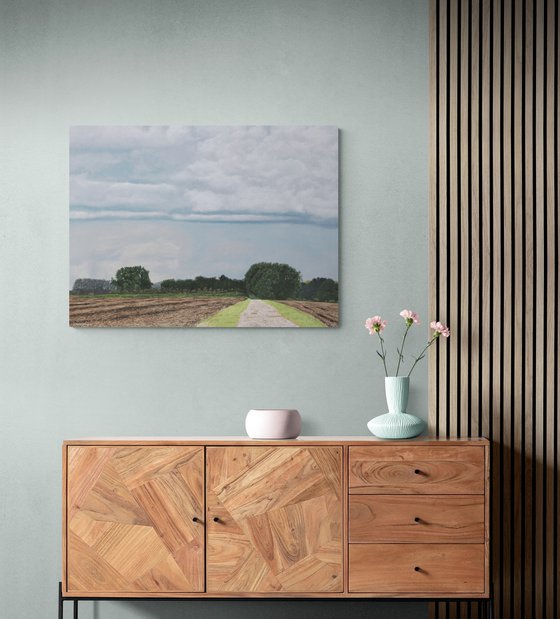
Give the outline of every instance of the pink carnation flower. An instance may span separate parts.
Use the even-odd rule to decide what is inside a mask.
[[[430,327],[436,332],[436,337],[439,337],[439,335],[443,335],[444,337],[448,337],[450,336],[450,332],[449,328],[442,323],[438,321],[434,321],[430,323]]]
[[[365,323],[365,328],[369,331],[370,335],[374,335],[375,333],[379,333],[383,331],[387,324],[387,321],[382,319],[382,316],[377,315],[367,319]]]
[[[405,309],[400,312],[400,316],[404,318],[407,323],[407,325],[418,324],[419,324],[419,321],[418,314],[410,310]]]

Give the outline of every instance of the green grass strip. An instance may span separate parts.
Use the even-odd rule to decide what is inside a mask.
[[[311,315],[277,301],[266,300],[265,302],[273,307],[285,318],[289,320],[298,326],[306,328],[309,327],[315,328],[320,327],[326,328],[326,325]]]
[[[209,318],[199,324],[200,327],[237,327],[240,316],[247,307],[249,303],[249,298],[243,301],[229,306],[213,315]]]

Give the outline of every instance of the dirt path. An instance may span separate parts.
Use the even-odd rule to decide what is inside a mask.
[[[270,305],[260,300],[251,300],[246,310],[241,315],[237,327],[297,327],[297,325],[283,317]]]

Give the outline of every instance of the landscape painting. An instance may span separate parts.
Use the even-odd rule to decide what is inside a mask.
[[[332,328],[338,326],[338,221],[338,128],[330,126],[77,126],[70,129],[70,299],[69,304],[70,326],[77,327]]]

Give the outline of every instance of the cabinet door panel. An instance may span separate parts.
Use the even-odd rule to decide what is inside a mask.
[[[80,446],[68,448],[67,503],[67,591],[80,592],[137,593],[204,592],[204,489],[204,451],[202,447],[149,446],[135,447],[100,447]]]
[[[208,593],[229,592],[342,592],[342,449],[338,447],[248,447],[207,447],[207,589]]]

